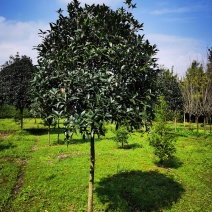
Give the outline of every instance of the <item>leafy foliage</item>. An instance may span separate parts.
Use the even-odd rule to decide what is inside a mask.
[[[115,140],[116,142],[120,142],[123,149],[125,143],[126,144],[127,144],[127,140],[129,136],[128,133],[129,135],[129,133],[126,126],[120,126],[115,132]]]
[[[152,116],[152,106],[156,98],[154,82],[158,72],[155,68],[155,59],[151,57],[156,53],[155,45],[151,46],[141,35],[137,33],[143,25],[138,23],[129,12],[122,8],[115,11],[104,5],[96,5],[80,7],[78,1],[74,1],[68,5],[68,17],[64,17],[59,11],[59,18],[56,23],[50,23],[51,30],[44,32],[40,32],[44,42],[37,47],[39,55],[38,63],[40,67],[33,81],[33,87],[35,96],[42,97],[47,96],[50,102],[51,96],[55,101],[47,104],[53,107],[57,104],[65,105],[62,109],[69,120],[81,126],[92,126],[95,128],[99,128],[99,122],[106,120],[113,120],[119,122],[123,117],[127,117],[129,123],[136,126],[142,122],[142,112],[145,111],[148,115],[149,120]],[[64,98],[58,98],[61,89],[65,89]],[[41,109],[45,104],[41,103],[40,105]],[[50,92],[55,91],[53,95]]]
[[[72,128],[77,126],[81,129],[89,130],[91,147],[91,159],[89,189],[89,196],[92,197],[92,187],[94,180],[95,151],[94,144],[94,135],[102,130],[102,123],[105,121],[113,121],[117,123],[124,119],[129,126],[137,127],[151,122],[153,115],[153,106],[157,98],[156,93],[156,79],[158,72],[156,65],[156,60],[153,56],[157,53],[156,45],[152,45],[138,32],[144,27],[133,16],[129,9],[135,7],[130,0],[125,2],[128,9],[120,8],[115,11],[105,5],[85,5],[85,7],[81,7],[79,1],[73,0],[67,7],[68,16],[63,16],[62,10],[58,10],[59,18],[55,23],[50,23],[50,30],[40,32],[42,39],[42,43],[35,47],[38,52],[38,69],[32,82],[33,94],[33,98],[37,99],[38,104],[41,109],[48,117],[53,115],[54,111],[63,115],[66,119],[65,123],[67,128]],[[66,134],[70,131],[66,129]]]
[[[158,79],[158,86],[160,94],[160,96],[164,96],[165,100],[167,104],[167,109],[173,112],[182,110],[183,106],[183,102],[181,89],[180,84],[178,80],[177,75],[174,75],[173,70],[166,69],[163,67],[160,68],[160,73]]]
[[[28,108],[30,104],[29,89],[30,91],[29,84],[31,79],[34,71],[34,67],[30,58],[26,56],[22,56],[20,57],[18,53],[15,57],[11,56],[9,61],[5,63],[2,67],[2,69],[0,72],[0,83],[1,87],[0,100],[1,104],[6,104],[13,105],[17,108],[16,109],[20,110],[21,116],[21,127],[22,129],[23,112],[24,108]]]
[[[152,132],[151,132],[149,137],[150,145],[151,145],[155,148],[154,152],[159,158],[161,163],[163,163],[171,158],[176,151],[176,149],[173,143],[174,142],[176,141],[176,135],[169,132],[171,131],[170,128],[166,122],[166,110],[167,106],[165,101],[163,97],[160,97],[160,104],[157,110],[156,117],[156,123],[154,123],[154,126]]]

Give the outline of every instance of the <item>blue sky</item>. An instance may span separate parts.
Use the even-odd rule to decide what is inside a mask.
[[[137,8],[132,11],[135,17],[140,23],[144,23],[144,27],[141,33],[145,35],[145,39],[149,40],[151,44],[156,44],[159,51],[156,56],[160,65],[163,65],[169,69],[174,65],[174,72],[180,76],[184,75],[186,70],[194,59],[206,64],[207,52],[207,48],[212,46],[212,0],[132,0],[137,4]],[[8,60],[10,55],[15,55],[17,51],[22,55],[31,56],[35,65],[37,53],[32,47],[42,42],[38,35],[39,29],[45,30],[49,28],[49,22],[53,22],[57,20],[57,15],[56,11],[61,7],[65,12],[69,0],[0,0],[0,66]],[[91,4],[93,3],[100,4],[104,3],[114,9],[123,6],[123,0],[83,0],[79,1],[84,5],[84,3]]]

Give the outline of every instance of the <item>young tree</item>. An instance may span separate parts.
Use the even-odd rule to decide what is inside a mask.
[[[161,96],[160,99],[159,104],[157,105],[155,121],[156,121],[153,126],[153,128],[148,138],[150,143],[154,148],[154,153],[159,157],[160,161],[161,165],[162,164],[172,158],[174,153],[176,152],[176,149],[173,143],[174,142],[176,141],[176,135],[170,132],[171,130],[166,121],[168,106],[163,96]]]
[[[124,145],[128,143],[127,141],[129,136],[129,132],[126,126],[123,125],[121,126],[116,130],[115,131],[115,142],[116,140],[118,144],[118,142],[121,143],[121,147],[124,148]]]
[[[43,39],[42,43],[35,48],[38,50],[38,63],[40,68],[38,73],[34,76],[34,87],[43,87],[47,84],[50,86],[36,95],[41,96],[48,95],[52,89],[56,89],[58,94],[56,103],[63,105],[62,110],[66,117],[66,122],[67,126],[77,126],[83,129],[89,130],[90,136],[90,173],[89,182],[88,211],[93,211],[93,189],[94,183],[95,149],[94,143],[95,133],[101,128],[103,121],[109,121],[120,122],[123,118],[131,127],[139,127],[140,124],[148,123],[153,118],[153,106],[156,100],[156,79],[158,71],[156,68],[156,59],[153,58],[157,51],[155,45],[150,45],[149,41],[139,34],[144,25],[135,20],[130,10],[136,5],[132,5],[131,0],[126,1],[127,9],[121,8],[114,11],[105,5],[85,5],[85,7],[81,7],[79,1],[73,0],[67,7],[68,16],[63,16],[62,11],[58,11],[59,17],[56,23],[50,23],[51,30],[41,31],[41,35]],[[64,96],[59,98],[62,89]],[[52,71],[47,73],[50,68]],[[40,103],[40,107],[44,106]]]
[[[59,115],[63,111],[57,112],[58,103],[63,96],[54,86],[58,85],[57,79],[53,76],[51,76],[51,73],[53,73],[53,69],[45,69],[45,71],[39,67],[37,67],[34,76],[31,82],[31,90],[30,92],[32,101],[31,106],[31,111],[30,111],[32,114],[39,115],[44,122],[44,124],[48,126],[48,142],[49,146],[51,144],[50,139],[50,129],[51,125],[55,126]]]
[[[0,80],[2,89],[1,92],[0,98],[3,103],[4,104],[8,104],[13,105],[20,111],[21,129],[23,128],[23,112],[24,108],[28,108],[30,104],[29,91],[30,90],[29,85],[34,71],[34,67],[30,58],[26,56],[25,55],[20,57],[18,53],[15,57],[11,56],[9,61],[5,63],[2,67],[2,69],[0,72]]]

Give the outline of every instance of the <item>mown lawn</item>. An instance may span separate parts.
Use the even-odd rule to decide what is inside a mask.
[[[200,135],[197,139],[194,131],[183,130],[183,125],[178,125],[178,139],[176,143],[177,151],[174,158],[162,167],[158,165],[158,159],[153,153],[153,149],[148,143],[147,138],[147,134],[136,132],[129,137],[128,145],[126,149],[121,149],[114,140],[113,126],[109,125],[107,127],[108,131],[105,137],[96,140],[96,161],[95,180],[94,203],[94,211],[118,211],[122,212],[139,211],[173,211],[177,212],[198,211],[212,211],[212,206],[211,202],[212,196],[212,153],[211,151],[212,135],[208,135],[207,139],[203,139],[203,134],[200,130]],[[47,130],[39,119],[35,124],[33,119],[24,119],[24,130],[21,131],[12,119],[0,119],[0,211],[9,212],[36,212],[40,211],[51,212],[86,211],[87,205],[88,180],[89,174],[89,149],[89,140],[82,141],[81,135],[74,135],[72,142],[68,147],[63,143],[64,136],[60,133],[60,141],[58,144],[58,129],[51,129],[51,146],[48,145],[48,141]]]

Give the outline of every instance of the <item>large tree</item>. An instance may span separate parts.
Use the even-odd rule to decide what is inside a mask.
[[[1,91],[0,98],[1,103],[4,104],[14,105],[19,111],[20,109],[21,130],[23,126],[23,109],[29,107],[30,103],[29,90],[30,81],[32,77],[34,71],[34,67],[30,58],[26,56],[25,55],[20,57],[18,53],[14,56],[10,56],[10,58],[2,67],[0,74]]]
[[[43,39],[42,43],[35,48],[38,50],[38,61],[39,69],[34,78],[33,83],[36,95],[41,96],[52,96],[51,91],[57,89],[57,95],[54,95],[56,102],[52,106],[53,110],[57,104],[66,117],[66,126],[77,126],[83,129],[89,130],[90,138],[90,170],[88,204],[88,211],[93,211],[93,197],[95,154],[94,137],[96,132],[101,132],[102,121],[111,121],[119,123],[123,120],[132,127],[137,127],[151,122],[153,115],[153,106],[156,100],[156,79],[158,71],[155,64],[156,60],[154,57],[157,51],[155,45],[152,46],[140,33],[143,27],[133,16],[130,11],[136,5],[132,5],[131,0],[126,1],[127,8],[120,8],[115,11],[105,5],[86,5],[83,8],[78,1],[74,0],[67,7],[68,16],[63,16],[62,11],[58,10],[59,18],[55,23],[50,23],[50,30],[40,32]],[[40,87],[47,87],[38,93]]]

